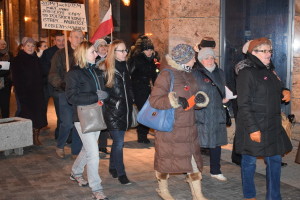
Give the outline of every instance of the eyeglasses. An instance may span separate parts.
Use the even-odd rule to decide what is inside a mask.
[[[256,52],[269,53],[271,53],[272,55],[273,51],[274,50],[253,50]]]
[[[126,53],[124,52],[128,53],[128,49],[124,49],[126,50],[114,50],[122,53]]]

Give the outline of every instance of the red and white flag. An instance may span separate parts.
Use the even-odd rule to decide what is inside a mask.
[[[90,42],[94,43],[97,39],[101,38],[109,34],[113,31],[113,23],[112,16],[111,3],[109,9],[110,10],[108,10],[100,24],[98,28],[91,39]]]

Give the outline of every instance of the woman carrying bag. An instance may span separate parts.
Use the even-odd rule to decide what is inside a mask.
[[[87,41],[83,41],[75,50],[74,55],[77,66],[66,74],[66,96],[69,103],[73,105],[74,111],[73,119],[74,121],[74,125],[78,132],[83,144],[82,148],[72,167],[72,171],[69,179],[76,181],[81,186],[89,186],[92,190],[93,198],[97,200],[107,200],[108,198],[104,195],[98,170],[99,168],[99,159],[98,144],[97,142],[101,131],[83,133],[78,117],[77,106],[90,105],[99,102],[99,104],[103,104],[103,100],[107,98],[108,94],[103,89],[100,84],[104,80],[98,80],[102,78],[100,70],[95,65],[95,59],[97,55],[94,48],[93,44]],[[87,174],[88,182],[82,178],[85,165],[87,165]]]

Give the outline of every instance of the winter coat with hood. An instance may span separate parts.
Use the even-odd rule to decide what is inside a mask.
[[[291,143],[281,124],[281,110],[280,106],[282,97],[281,96],[283,88],[282,83],[276,74],[272,63],[267,67],[256,57],[248,52],[248,59],[244,60],[237,64],[235,69],[237,76],[238,113],[237,116],[235,146],[237,153],[255,156],[260,156],[264,157],[268,156],[281,155],[291,151],[292,147]],[[259,143],[255,142],[250,139],[250,134],[257,131],[261,131],[261,142]]]
[[[170,86],[171,76],[169,71],[161,71],[156,80],[149,99],[151,106],[158,109],[166,109],[175,108],[175,120],[174,127],[172,132],[163,132],[157,131],[155,138],[155,154],[154,169],[161,173],[182,173],[193,172],[191,161],[193,155],[199,170],[201,171],[203,165],[195,122],[195,114],[193,108],[186,111],[178,104],[177,100],[170,95]],[[192,73],[184,72],[181,67],[168,56],[166,56],[167,62],[169,66],[164,67],[170,69],[171,69],[174,75],[174,87],[173,92],[175,92],[177,97],[185,97],[187,100],[198,92],[198,87]]]
[[[15,87],[16,94],[19,101],[21,110],[18,116],[24,118],[31,119],[33,124],[33,128],[41,128],[47,125],[46,112],[46,106],[43,89],[43,81],[42,70],[39,61],[39,59],[34,51],[33,55],[28,54],[22,50],[20,50],[17,56],[12,60],[11,67],[12,76],[13,84]]]
[[[139,110],[140,110],[148,98],[148,97],[151,92],[151,82],[153,85],[155,81],[157,76],[156,70],[156,66],[154,60],[154,56],[148,57],[142,52],[132,58],[130,64],[129,68],[133,70],[131,73],[131,77],[132,81],[133,91],[135,99],[135,102]]]
[[[210,73],[200,62],[195,64],[193,70],[193,74],[196,79],[198,85],[200,90],[205,92],[209,96],[210,101],[207,107],[200,109],[195,110],[196,116],[196,121],[200,142],[201,147],[208,148],[214,148],[217,146],[227,145],[226,115],[225,111],[223,107],[222,100],[223,99],[218,91],[217,86],[222,93],[222,96],[225,96],[225,76],[223,71],[216,65],[215,69]]]
[[[132,120],[132,114],[133,96],[131,82],[128,70],[127,69],[126,61],[119,62],[116,59],[115,64],[115,68],[116,68],[113,87],[109,88],[105,88],[108,93],[109,97],[104,105],[104,117],[108,130],[112,130],[125,131],[131,126]]]

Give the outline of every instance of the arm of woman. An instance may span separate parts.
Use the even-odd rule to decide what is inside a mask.
[[[98,97],[96,92],[81,92],[80,89],[80,81],[79,83],[80,78],[78,74],[80,72],[77,70],[70,70],[66,75],[66,88],[65,92],[68,102],[73,105],[89,105],[97,102],[98,101]]]
[[[237,92],[238,96],[237,100],[238,104],[238,117],[241,122],[242,120],[242,122],[247,133],[250,134],[255,132],[260,131],[256,121],[256,119],[253,112],[251,108],[252,106],[252,100],[251,100],[253,96],[255,87],[253,88],[255,84],[253,75],[252,75],[251,71],[247,69],[242,69],[239,73],[237,77]]]

